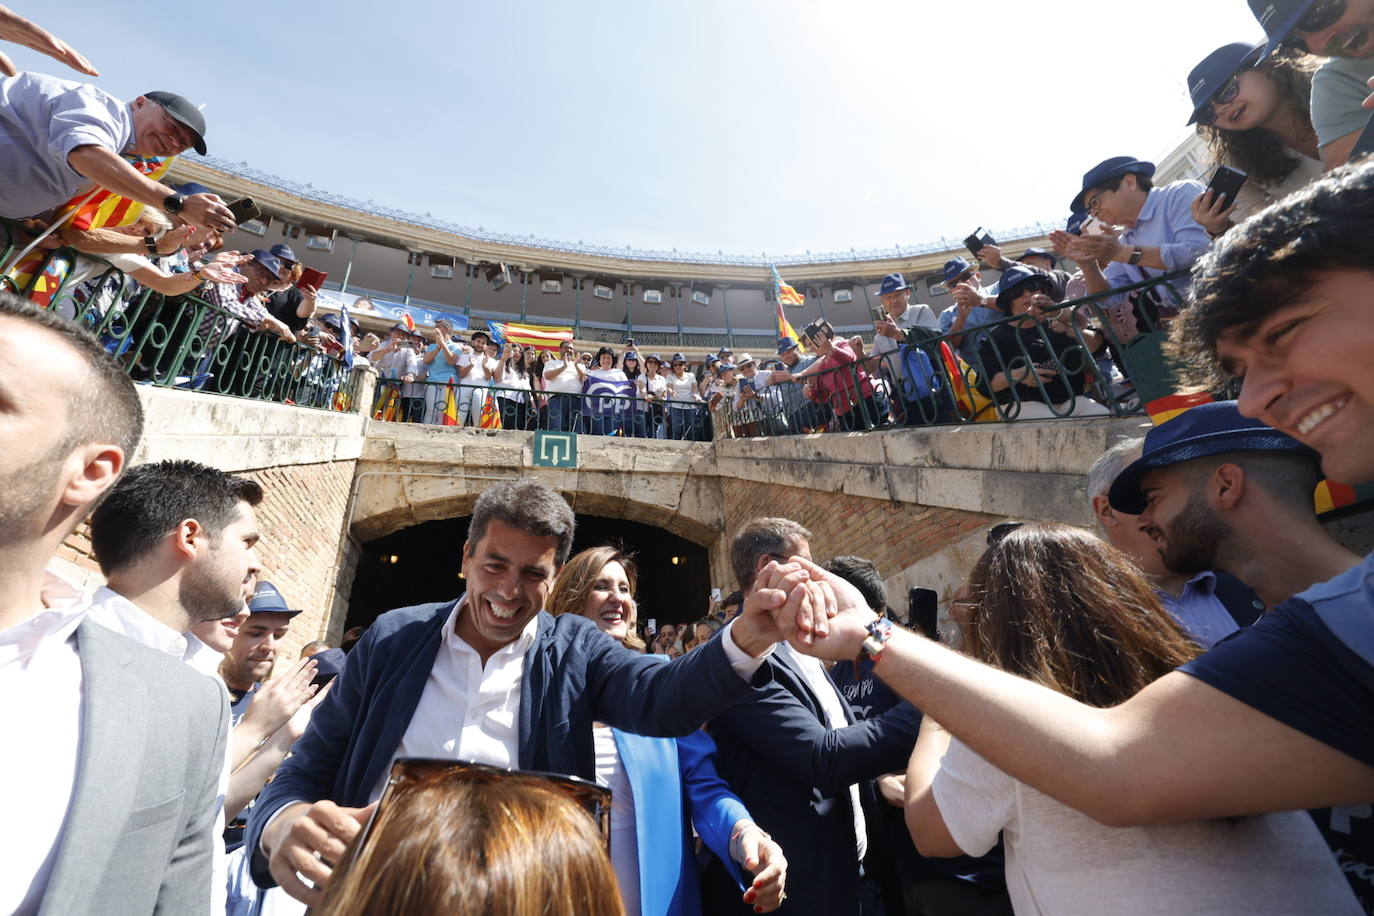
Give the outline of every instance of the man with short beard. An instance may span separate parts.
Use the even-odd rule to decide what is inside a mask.
[[[1119,474],[1108,493],[1112,509],[1138,515],[1141,528],[1154,538],[1165,566],[1174,573],[1192,575],[1208,570],[1224,570],[1247,584],[1270,607],[1358,564],[1360,559],[1328,535],[1314,514],[1313,492],[1321,479],[1317,454],[1293,438],[1239,414],[1235,402],[1225,401],[1200,405],[1148,432],[1141,457]],[[1232,621],[1218,620],[1225,632],[1211,635],[1213,643],[1237,628]]]

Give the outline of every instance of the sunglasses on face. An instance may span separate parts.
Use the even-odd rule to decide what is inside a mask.
[[[1347,9],[1347,0],[1318,0],[1301,19],[1296,27],[1296,32],[1317,32],[1328,28],[1335,24],[1345,13]]]
[[[1208,126],[1216,121],[1216,108],[1229,104],[1237,98],[1240,90],[1239,75],[1232,77],[1212,98],[1198,118],[1198,122]]]
[[[1035,280],[1027,282],[1020,287],[1016,295],[1018,296],[1042,294],[1047,295],[1051,292],[1052,288],[1048,282],[1041,280]]]

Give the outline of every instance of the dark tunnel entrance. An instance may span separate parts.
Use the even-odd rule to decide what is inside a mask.
[[[424,522],[364,544],[351,592],[345,628],[368,624],[384,611],[410,605],[454,599],[464,588],[460,573],[462,547],[467,535],[470,517]],[[573,552],[615,541],[633,554],[638,565],[638,603],[640,620],[654,618],[661,622],[683,623],[705,616],[710,602],[710,579],[706,549],[663,529],[631,521],[577,514]]]

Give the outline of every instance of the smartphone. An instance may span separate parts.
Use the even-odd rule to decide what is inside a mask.
[[[1374,151],[1374,116],[1371,116],[1365,127],[1357,138],[1356,142],[1349,155],[1347,162],[1353,162]]]
[[[938,595],[934,590],[913,586],[909,591],[909,624],[931,639],[938,641]]]
[[[973,233],[964,240],[965,245],[975,257],[981,249],[988,246],[997,244],[995,240],[987,230],[982,227],[978,227]]]
[[[240,225],[246,222],[257,219],[261,215],[261,211],[251,198],[246,197],[235,200],[227,205],[234,217],[235,223]]]
[[[1095,217],[1091,216],[1080,225],[1080,235],[1085,236],[1095,236],[1107,234],[1108,230],[1107,225]]]
[[[875,323],[887,320],[889,319],[884,309],[880,306],[870,306],[870,310],[872,318]]]
[[[1208,186],[1208,190],[1215,192],[1216,197],[1224,201],[1223,209],[1232,205],[1238,192],[1247,179],[1247,174],[1240,170],[1222,164],[1217,169]]]
[[[304,268],[301,276],[295,285],[299,289],[303,289],[307,287],[317,290],[321,288],[327,276],[327,273],[306,267]]]
[[[650,618],[646,620],[645,627],[646,633],[651,636],[655,635],[657,631],[657,622],[655,618]]]
[[[632,349],[636,347],[636,343],[634,338],[627,338],[625,345],[627,348]]]
[[[722,591],[719,587],[711,588],[711,592],[710,594],[711,600],[718,603],[722,598]]]

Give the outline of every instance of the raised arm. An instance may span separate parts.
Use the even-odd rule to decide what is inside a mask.
[[[173,193],[168,187],[141,174],[120,156],[101,146],[91,144],[75,147],[68,155],[68,164],[73,170],[97,184],[122,196],[158,209],[163,209],[165,200]],[[178,215],[191,224],[203,228],[228,233],[236,227],[233,215],[218,195],[201,193],[187,196]]]

